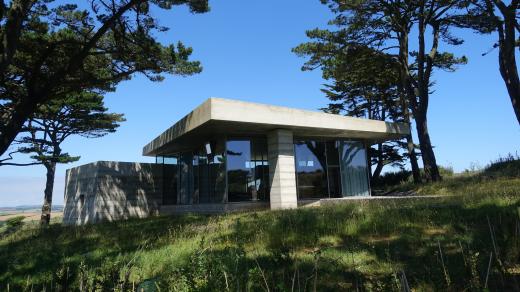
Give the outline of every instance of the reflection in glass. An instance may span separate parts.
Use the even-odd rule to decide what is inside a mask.
[[[297,190],[299,199],[318,198],[328,197],[328,192],[326,166],[325,142],[321,141],[314,141],[308,140],[306,141],[299,141],[295,142],[295,155],[296,163],[297,185]]]
[[[252,190],[251,185],[252,177],[252,173],[250,165],[251,155],[251,144],[249,140],[233,140],[231,141],[227,141],[227,162],[228,184],[228,201],[232,202],[252,200]]]
[[[344,197],[349,196],[369,196],[368,173],[366,155],[366,151],[363,143],[354,141],[340,141],[340,153],[341,157],[340,161],[342,185],[342,193]]]
[[[339,163],[339,141],[326,141],[327,170],[328,180],[328,189],[330,197],[335,198],[342,197],[341,184],[341,179],[340,175],[341,175]]]
[[[268,201],[269,197],[269,190],[268,186],[269,180],[269,170],[267,154],[267,143],[266,139],[257,138],[252,140],[252,157],[250,165],[253,170],[254,175],[253,176],[254,180],[252,185],[253,189],[252,200]]]
[[[223,144],[223,140],[218,143],[216,142],[207,143],[194,155],[193,166],[194,185],[193,198],[193,203],[218,203],[223,201],[225,189],[225,172],[223,156],[224,147]]]
[[[164,161],[164,157],[162,156],[156,156],[156,164],[162,164]]]
[[[171,156],[173,157],[161,157],[161,162],[159,162],[163,164],[163,183],[164,181],[163,190],[163,204],[167,205],[176,204],[177,202],[178,180],[178,162],[177,157]]]
[[[193,154],[189,152],[184,152],[186,153],[181,153],[179,160],[179,174],[178,195],[178,199],[177,204],[192,204],[193,202],[194,179],[193,178]]]
[[[240,139],[227,141],[226,161],[227,165],[228,197],[229,202],[266,200],[268,196],[267,191],[268,174],[267,153],[267,145],[265,139]]]

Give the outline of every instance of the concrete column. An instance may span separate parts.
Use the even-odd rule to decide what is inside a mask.
[[[293,131],[281,129],[270,131],[267,136],[268,148],[269,174],[270,180],[270,203],[271,209],[282,209],[297,208],[297,203],[296,182],[293,137]]]

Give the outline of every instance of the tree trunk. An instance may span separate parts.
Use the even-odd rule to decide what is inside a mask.
[[[37,106],[37,102],[36,98],[26,98],[25,101],[18,104],[12,109],[12,113],[5,125],[0,126],[0,156],[4,154],[7,150],[18,134],[21,130],[23,125],[28,119],[32,113],[36,110]]]
[[[52,198],[54,182],[56,167],[56,162],[48,162],[44,164],[47,170],[46,179],[46,185],[44,193],[44,200],[42,208],[41,221],[41,225],[48,225],[50,222],[52,202]]]
[[[515,35],[515,19],[516,9],[508,7],[508,9],[500,9],[504,17],[504,26],[500,25],[498,32],[499,32],[499,69],[506,86],[517,120],[520,126],[520,84],[516,61],[515,58],[515,46],[516,42]]]
[[[412,172],[413,180],[415,184],[418,184],[422,182],[419,165],[418,166],[417,156],[415,150],[415,145],[413,139],[411,135],[406,136],[407,144],[407,149],[410,161]]]
[[[410,74],[408,66],[408,32],[406,28],[403,28],[400,34],[399,43],[400,82],[399,88],[400,94],[401,104],[403,115],[411,130],[411,124],[410,122],[411,118],[408,99],[409,99],[409,95],[413,94],[413,90],[411,90],[410,78]],[[420,169],[419,168],[415,151],[415,146],[411,134],[406,137],[407,143],[407,149],[412,171],[414,182],[415,184],[421,183]]]
[[[425,175],[428,180],[435,181],[440,181],[441,177],[439,171],[428,131],[427,122],[426,116],[422,116],[418,115],[415,118],[417,130],[420,146],[422,157]]]
[[[426,22],[424,14],[424,6],[421,5],[420,8],[418,29],[419,33],[418,39],[419,43],[419,48],[417,56],[417,85],[415,89],[416,93],[413,96],[409,94],[410,103],[415,121],[419,140],[423,163],[424,170],[426,178],[431,181],[440,181],[441,179],[428,130],[427,121],[427,113],[429,101],[429,94],[430,78],[433,66],[433,61],[437,53],[438,44],[440,35],[439,23],[431,23],[433,36],[432,45],[428,56],[425,51],[425,40]]]

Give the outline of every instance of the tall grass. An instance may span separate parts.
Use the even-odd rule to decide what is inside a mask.
[[[254,212],[216,216],[189,215],[174,217],[159,217],[69,228],[55,223],[43,231],[35,226],[26,226],[14,232],[2,235],[0,245],[0,290],[6,290],[7,284],[12,291],[142,291],[277,291],[341,291],[350,290],[403,291],[410,289],[421,291],[454,291],[473,290],[514,291],[520,289],[520,177],[473,176],[455,177],[437,184],[422,185],[417,191],[421,193],[437,193],[454,195],[435,198],[353,202],[317,208],[302,208],[294,210]]]

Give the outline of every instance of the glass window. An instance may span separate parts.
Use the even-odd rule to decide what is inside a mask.
[[[238,139],[227,141],[226,160],[227,164],[228,198],[228,202],[268,200],[268,175],[267,152],[267,143],[265,139]]]
[[[164,157],[162,156],[156,156],[156,163],[159,164],[163,164],[164,162]]]
[[[328,197],[328,190],[327,179],[325,142],[321,141],[315,141],[308,140],[304,141],[295,141],[295,148],[296,171],[297,179],[297,190],[299,199],[319,198]]]
[[[206,143],[198,152],[194,157],[193,171],[194,179],[193,203],[218,203],[223,202],[225,190],[225,170],[223,156],[224,149],[223,140],[218,143],[214,142]]]
[[[173,157],[161,157],[163,165],[163,204],[167,205],[176,204],[177,202],[178,180],[178,164],[177,157],[171,156]]]
[[[232,202],[243,201],[247,201],[252,199],[253,179],[252,177],[253,173],[250,166],[251,158],[251,142],[248,140],[232,140],[227,142],[227,164],[228,186],[228,201]]]
[[[200,146],[198,150],[180,153],[179,155],[157,158],[156,161],[162,161],[165,181],[164,185],[163,200],[164,204],[187,204],[210,203],[220,203],[225,202],[226,182],[226,173],[224,156],[225,148],[225,139],[208,142]]]
[[[163,157],[163,163],[166,164],[177,165],[178,163],[177,157],[175,156],[170,156],[166,157],[167,156]]]
[[[340,161],[342,188],[342,194],[344,197],[349,196],[369,196],[368,174],[365,145],[361,142],[351,141],[340,141],[340,153],[341,157]]]
[[[254,176],[252,200],[258,200],[265,201],[269,200],[269,167],[267,159],[267,139],[252,139],[252,157],[250,165],[253,170]]]
[[[328,188],[330,197],[335,198],[342,197],[341,184],[340,170],[339,159],[339,141],[326,141],[327,170],[328,178]]]
[[[186,153],[181,153],[179,160],[179,172],[178,197],[177,204],[192,204],[193,202],[192,198],[194,188],[193,169],[193,158],[194,158],[193,154],[189,152],[184,152]]]
[[[226,203],[226,197],[225,195],[226,191],[226,166],[224,157],[225,147],[225,140],[223,139],[215,142],[211,142],[212,153],[208,155],[209,171],[209,189],[210,191],[209,202],[214,203]]]

